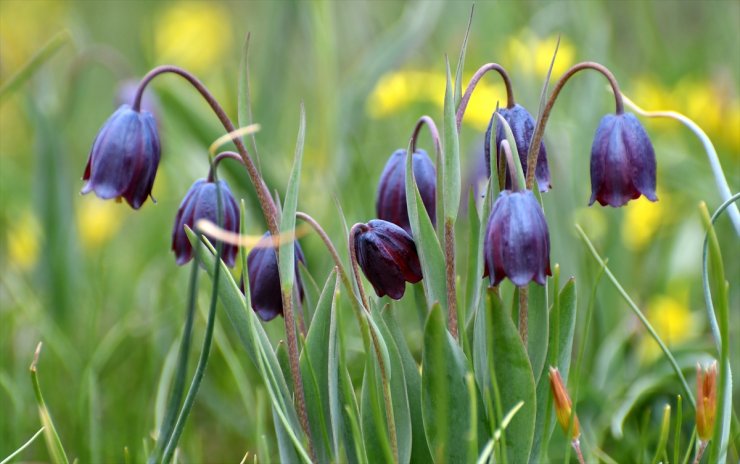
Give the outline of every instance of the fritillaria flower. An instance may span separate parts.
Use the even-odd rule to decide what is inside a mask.
[[[489,218],[484,243],[485,276],[490,275],[491,285],[498,285],[506,276],[518,287],[526,286],[531,280],[543,286],[548,275],[552,275],[549,258],[550,246],[548,226],[541,207],[532,192],[528,190],[514,191],[504,190],[499,195],[494,205]]]
[[[421,267],[413,238],[405,230],[393,223],[382,220],[372,220],[365,224],[357,225],[357,232],[350,239],[354,241],[358,264],[379,297],[386,295],[397,300],[403,298],[406,282],[417,283],[422,279]]]
[[[150,196],[161,154],[160,142],[154,117],[148,111],[135,111],[128,105],[122,105],[106,122],[99,131],[89,155],[83,178],[87,182],[80,193],[85,194],[94,191],[97,196],[103,199],[124,198],[132,208],[139,209],[146,199]]]
[[[248,276],[250,289],[251,307],[263,321],[270,321],[278,315],[283,315],[282,297],[276,248],[277,244],[272,239],[271,234],[266,232],[255,247],[250,252],[247,258]],[[298,261],[306,263],[300,244],[295,240],[295,250],[294,254],[295,264],[295,283],[301,302],[304,297],[304,291],[298,268]]]
[[[597,201],[602,205],[618,207],[642,195],[651,201],[657,201],[656,190],[656,162],[654,150],[646,131],[632,113],[608,114],[601,121],[597,129],[592,147],[590,165],[592,194],[589,205]]]
[[[526,173],[527,165],[527,155],[536,123],[531,114],[519,104],[515,104],[512,108],[498,109],[498,113],[504,118],[509,125],[513,134],[522,167]],[[541,142],[535,170],[535,176],[540,192],[546,192],[551,188],[550,181],[550,176],[545,145]],[[486,173],[490,173],[491,161],[491,150],[490,143],[494,114],[489,123],[484,142],[484,150],[486,162]],[[495,141],[497,148],[506,138],[506,133],[503,124],[497,124]],[[506,169],[505,188],[510,190],[512,186],[510,173]],[[494,151],[493,155],[497,161],[497,167],[499,158]]]
[[[392,154],[386,164],[379,182],[376,201],[377,218],[396,224],[411,235],[411,231],[406,202],[405,178],[406,172],[406,149],[399,149]],[[412,156],[413,173],[424,205],[432,223],[436,224],[436,171],[434,166],[425,151],[418,149]]]
[[[225,181],[219,180],[219,188],[222,201],[223,214],[221,222],[217,221],[218,204],[216,183],[203,179],[198,179],[191,187],[182,201],[176,215],[172,236],[172,249],[176,256],[177,265],[184,265],[192,259],[192,247],[184,228],[185,224],[192,229],[199,219],[205,219],[220,225],[222,229],[235,233],[239,233],[240,218],[239,207]],[[238,247],[224,242],[222,252],[222,258],[225,264],[230,267],[234,267]]]

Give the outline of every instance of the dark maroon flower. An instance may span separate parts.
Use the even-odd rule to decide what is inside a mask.
[[[406,150],[400,148],[392,154],[386,164],[379,182],[376,200],[376,209],[378,218],[396,224],[411,234],[411,229],[407,210],[405,184]],[[436,171],[434,166],[425,151],[418,149],[412,156],[413,173],[424,205],[433,224],[436,224]]]
[[[122,105],[106,122],[99,131],[89,155],[83,178],[87,182],[80,193],[84,194],[94,191],[97,196],[103,199],[123,198],[136,210],[145,202],[146,198],[150,196],[160,158],[161,149],[155,120],[151,113],[145,111],[137,112],[128,105]]]
[[[512,131],[522,167],[526,175],[527,155],[536,123],[531,114],[521,105],[517,104],[513,108],[498,109],[499,113],[508,123]],[[541,141],[535,172],[535,176],[540,192],[547,192],[551,187],[549,170],[545,145]],[[486,162],[487,174],[490,173],[490,163],[491,151],[490,142],[493,120],[496,116],[494,112],[489,123],[484,142],[484,150]],[[495,146],[500,147],[501,142],[506,139],[506,133],[502,124],[497,123]],[[505,175],[505,189],[511,189],[511,178],[508,168]],[[498,161],[497,150],[493,150],[494,156]]]
[[[651,201],[657,201],[656,190],[656,161],[654,151],[648,135],[636,117],[630,113],[606,115],[601,121],[597,129],[592,147],[590,165],[592,194],[589,205],[597,201],[602,205],[618,207],[642,195]]]
[[[406,282],[415,283],[419,282],[422,278],[421,268],[415,244],[412,238],[405,230],[393,223],[382,220],[372,220],[365,224],[359,225],[359,232],[354,235],[353,239],[359,265],[368,280],[373,286],[377,295],[381,297],[387,294],[391,298],[398,300],[404,295]]]
[[[513,192],[506,190],[501,192],[494,205],[488,222],[484,244],[485,276],[490,275],[491,285],[497,285],[507,276],[516,286],[523,287],[533,280],[541,285],[545,284],[547,275],[551,275],[549,256],[550,247],[548,227],[541,207],[532,192],[527,190]]]
[[[247,259],[248,275],[252,308],[263,321],[270,321],[278,315],[283,315],[282,297],[277,256],[270,233],[266,232],[255,247],[249,252]],[[294,283],[299,293],[300,301],[304,299],[304,291],[298,268],[298,261],[306,263],[300,244],[295,240],[295,250],[294,254],[295,264],[295,279]]]
[[[218,225],[217,214],[218,205],[216,184],[200,178],[191,187],[182,201],[176,215],[172,236],[172,249],[176,256],[177,265],[184,265],[192,259],[192,247],[184,229],[185,225],[193,229],[196,222],[201,219],[206,219]],[[220,225],[222,229],[238,234],[240,225],[240,214],[238,205],[224,180],[220,180],[219,185],[222,199],[223,219]],[[234,267],[238,246],[223,243],[222,258],[225,264],[230,267]]]

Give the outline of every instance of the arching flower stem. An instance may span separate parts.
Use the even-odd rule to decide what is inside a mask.
[[[564,86],[572,76],[581,71],[587,69],[598,71],[606,77],[612,89],[615,100],[615,111],[617,115],[624,114],[624,105],[621,93],[616,79],[609,69],[599,63],[587,61],[577,64],[568,69],[561,77],[555,85],[551,94],[537,120],[536,126],[529,147],[529,151],[527,155],[526,184],[526,189],[532,189],[535,178],[535,172],[539,149],[549,117],[555,102]]]
[[[211,164],[211,168],[209,169],[209,173],[207,179],[208,182],[214,182],[214,171],[220,162],[224,159],[233,159],[238,161],[243,164],[243,160],[238,153],[229,151],[224,151],[215,156]]]
[[[514,98],[511,81],[507,72],[502,66],[496,63],[487,63],[480,67],[475,73],[471,79],[459,103],[456,114],[456,126],[459,131],[463,117],[472,94],[478,83],[487,72],[492,71],[496,71],[501,77],[506,88],[507,100],[507,108],[512,108],[516,105]]]

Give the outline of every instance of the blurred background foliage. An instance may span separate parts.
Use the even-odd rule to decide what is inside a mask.
[[[141,460],[159,420],[184,316],[188,269],[176,267],[170,248],[171,225],[179,202],[193,181],[207,174],[207,146],[224,132],[199,96],[176,76],[159,77],[151,88],[161,130],[163,157],[151,201],[135,214],[128,206],[79,195],[80,179],[95,133],[115,108],[120,88],[160,64],[179,64],[198,75],[236,119],[238,65],[246,32],[251,32],[250,62],[254,120],[263,127],[257,135],[258,163],[270,188],[283,194],[292,160],[300,102],[305,101],[308,125],[299,209],[314,215],[343,249],[342,226],[334,198],[340,202],[349,224],[373,218],[376,182],[390,153],[406,145],[415,120],[425,112],[441,124],[445,53],[456,61],[471,3],[410,1],[118,2],[3,0],[0,4],[0,83],[7,83],[49,41],[60,34],[65,43],[20,86],[0,99],[0,457],[7,456],[40,427],[27,369],[38,340],[46,344],[38,367],[44,394],[68,453],[84,462],[123,461],[125,446],[133,459]],[[710,357],[711,345],[700,284],[702,230],[697,205],[703,199],[712,211],[721,203],[700,143],[676,122],[645,120],[658,157],[658,204],[638,200],[621,209],[587,208],[589,146],[600,117],[614,108],[603,78],[585,72],[569,84],[555,109],[546,136],[554,189],[543,198],[552,237],[552,261],[578,280],[580,315],[591,302],[596,310],[588,339],[582,339],[584,318],[579,316],[575,352],[585,345],[583,367],[568,380],[579,389],[577,408],[586,437],[620,462],[632,461],[641,444],[656,441],[663,404],[674,404],[680,387],[652,342],[610,285],[601,283],[593,302],[589,297],[598,268],[574,232],[574,222],[582,225],[620,280],[685,365]],[[562,38],[553,77],[578,60],[597,60],[613,70],[627,96],[648,110],[668,109],[685,113],[703,127],[716,145],[731,187],[740,186],[740,4],[732,1],[611,1],[543,2],[478,2],[467,52],[465,82],[482,63],[497,61],[510,71],[517,100],[535,114],[542,83],[558,36]],[[207,375],[181,442],[187,462],[236,462],[249,450],[266,460],[276,456],[269,404],[260,380],[227,326],[220,327]],[[506,98],[499,79],[489,76],[474,95],[461,131],[462,162],[471,186],[480,178],[483,133],[496,102]],[[266,229],[247,178],[237,164],[227,161],[222,175],[248,203],[250,233],[261,234]],[[717,225],[730,283],[740,282],[740,252],[734,230],[725,218]],[[301,239],[311,273],[321,286],[332,265],[317,236]],[[411,303],[397,305],[410,345],[418,356],[421,327]],[[731,290],[733,369],[740,373],[740,294]],[[49,459],[42,440],[34,442],[22,459],[41,461]],[[355,327],[346,322],[351,357],[363,357]],[[282,338],[282,323],[267,325],[275,344]],[[465,260],[465,221],[460,222],[460,260]],[[202,278],[202,302],[208,297],[209,284]],[[623,436],[615,425],[615,417],[625,420]],[[735,381],[735,404],[740,404],[740,389]],[[431,152],[429,138],[420,145]]]

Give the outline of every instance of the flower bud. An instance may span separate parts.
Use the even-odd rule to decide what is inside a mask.
[[[372,220],[365,224],[359,225],[359,232],[354,235],[353,239],[359,265],[368,280],[373,286],[377,295],[381,297],[387,294],[391,298],[398,300],[404,296],[406,282],[417,283],[422,279],[421,267],[413,238],[404,229],[390,222],[382,220]]]
[[[499,109],[498,113],[507,121],[514,137],[522,168],[526,175],[527,165],[527,159],[529,148],[536,122],[530,113],[517,103],[514,107]],[[547,192],[551,187],[549,170],[545,145],[541,142],[535,170],[535,176],[540,192]],[[491,163],[491,151],[490,142],[493,122],[496,112],[489,123],[484,142],[484,150],[486,162],[487,174],[490,173]],[[502,141],[507,139],[504,125],[499,123],[496,129],[496,147],[500,146]],[[511,178],[508,168],[505,175],[505,189],[511,189]],[[493,154],[497,161],[497,168],[499,157],[495,148]]]
[[[217,222],[218,203],[217,198],[217,190],[215,182],[210,182],[204,179],[198,179],[191,187],[182,201],[176,215],[172,236],[172,249],[176,256],[177,265],[184,265],[192,259],[192,247],[184,229],[185,224],[192,229],[199,219],[206,219],[226,230],[235,233],[239,233],[240,219],[240,214],[238,205],[224,180],[219,180],[219,185],[222,201],[222,223]],[[238,246],[224,243],[222,250],[222,258],[225,264],[230,267],[234,267]]]
[[[405,178],[406,158],[406,150],[400,148],[392,154],[385,166],[379,182],[376,201],[377,218],[396,224],[411,235],[411,231],[406,202]],[[432,224],[436,224],[436,170],[430,159],[424,150],[418,149],[412,156],[413,173],[424,205],[431,220]]]
[[[575,440],[579,438],[580,434],[580,425],[577,417],[572,410],[572,403],[562,378],[557,368],[549,367],[549,377],[551,389],[554,401],[554,405],[557,419],[565,434],[571,433],[570,439]],[[573,419],[572,430],[571,427],[571,416]]]
[[[133,209],[139,209],[151,192],[160,158],[161,149],[155,120],[151,113],[145,111],[137,112],[128,105],[122,105],[106,122],[100,130],[93,144],[82,180],[87,181],[80,193],[84,194],[94,191],[99,198],[106,199],[123,197]]]
[[[597,129],[592,147],[590,165],[592,194],[589,205],[597,201],[602,205],[617,207],[624,205],[630,200],[636,199],[642,194],[651,201],[657,201],[656,190],[656,163],[654,151],[648,135],[636,117],[630,113],[606,115],[601,121]]]
[[[278,244],[272,239],[271,234],[266,232],[255,247],[250,251],[247,258],[248,276],[250,288],[251,307],[263,321],[270,321],[278,315],[283,315],[282,297],[276,248]],[[304,299],[304,291],[298,268],[298,261],[305,263],[305,258],[299,244],[296,239],[294,256],[295,264],[295,279],[294,284],[298,291],[300,300]]]
[[[696,413],[696,424],[697,434],[702,441],[707,442],[713,437],[716,418],[717,394],[716,390],[717,364],[715,361],[704,370],[697,363],[697,390]]]
[[[504,189],[499,195],[490,214],[484,241],[485,270],[484,277],[490,275],[491,285],[497,285],[507,276],[516,286],[523,287],[533,280],[540,285],[545,285],[547,275],[551,275],[549,256],[550,246],[548,226],[541,207],[532,192],[528,190],[512,192]]]

